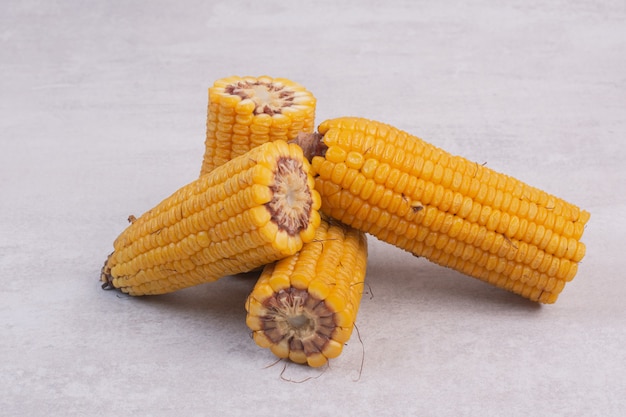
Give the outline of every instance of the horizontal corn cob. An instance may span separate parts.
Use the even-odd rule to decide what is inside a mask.
[[[114,242],[114,250],[103,267],[101,278],[105,287],[114,287],[132,295],[161,294],[217,279],[223,276],[248,271],[297,252],[304,243],[311,240],[320,221],[318,210],[320,203],[319,195],[313,188],[314,182],[309,173],[310,166],[298,146],[281,141],[275,141],[258,147],[228,162],[180,189],[132,223]]]
[[[201,175],[209,172],[216,167],[262,143],[275,140],[289,140],[295,138],[298,132],[313,132],[316,100],[313,95],[302,86],[287,79],[264,76],[258,77],[240,77],[234,76],[217,80],[209,90],[209,103],[207,113],[207,123],[204,160],[201,169]]]
[[[341,353],[344,344],[350,338],[363,291],[367,259],[367,243],[365,234],[334,220],[323,218],[316,232],[314,240],[305,244],[300,252],[266,267],[246,302],[247,316],[246,323],[253,332],[253,338],[259,346],[270,349],[276,356],[316,367],[325,364],[328,359],[336,357]]]
[[[322,210],[339,220],[417,255],[536,301],[554,303],[566,282],[572,280],[585,253],[585,246],[580,240],[590,214],[565,201],[515,179],[460,157],[454,156],[405,132],[381,123],[358,118],[340,118],[323,122],[319,127],[319,134],[302,135],[296,140],[305,150],[305,154],[311,160],[317,188],[322,198]]]

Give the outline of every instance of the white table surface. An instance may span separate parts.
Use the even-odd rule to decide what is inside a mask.
[[[271,1],[89,1],[7,0],[0,5],[0,355],[0,414],[7,416],[91,415],[212,416],[276,415],[353,416],[626,416],[625,214],[626,58],[626,2],[616,1],[339,1],[297,2]],[[99,270],[129,214],[140,214],[198,175],[203,148],[208,86],[216,79],[233,74],[284,76],[306,85],[318,98],[317,121],[344,115],[364,116],[396,125],[445,149],[514,176],[575,203],[593,213],[583,239],[588,249],[577,275],[554,305],[538,305],[371,239],[367,281],[372,292],[364,297],[357,321],[360,339],[354,334],[341,356],[320,370],[278,362],[270,352],[255,345],[245,324],[244,302],[255,279],[234,276],[166,296],[133,298],[100,289]]]

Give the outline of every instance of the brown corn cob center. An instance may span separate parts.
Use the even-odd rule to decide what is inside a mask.
[[[310,189],[307,183],[307,176],[301,162],[294,159],[283,157],[278,160],[275,172],[275,182],[270,188],[273,194],[273,198],[266,206],[271,215],[272,221],[282,230],[291,236],[295,235],[308,227],[309,221],[311,214],[313,202]]]
[[[271,116],[282,113],[282,108],[292,106],[295,98],[294,91],[285,87],[270,82],[254,81],[256,82],[240,81],[235,84],[231,84],[225,87],[225,92],[232,95],[237,95],[244,99],[251,99],[256,105],[254,112],[256,115],[265,113]]]
[[[261,319],[263,332],[273,343],[278,344],[283,340],[287,339],[291,351],[303,351],[307,356],[317,352],[321,352],[329,341],[336,325],[332,311],[326,306],[324,302],[311,295],[305,290],[300,290],[292,287],[281,291],[268,298],[263,304],[270,311]]]

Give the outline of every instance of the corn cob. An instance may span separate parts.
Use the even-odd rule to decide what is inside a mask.
[[[114,287],[132,295],[161,294],[202,283],[213,281],[223,276],[248,271],[297,252],[304,243],[311,240],[320,221],[319,213],[320,199],[318,193],[313,189],[314,181],[309,172],[310,166],[298,146],[281,141],[274,141],[253,149],[183,187],[132,223],[114,242],[114,250],[103,267],[101,278],[104,287]]]
[[[217,80],[209,90],[209,103],[207,113],[207,124],[205,146],[205,152],[201,169],[201,175],[209,172],[216,167],[262,143],[275,140],[289,140],[295,138],[298,132],[313,132],[316,98],[302,86],[287,79],[264,76],[258,77],[240,77],[234,76]]]
[[[253,338],[259,346],[269,349],[280,358],[288,358],[297,363],[306,363],[314,368],[323,365],[331,358],[337,357],[351,334],[362,295],[367,259],[367,243],[365,234],[335,220],[323,218],[313,240],[306,244],[300,252],[266,267],[246,302],[247,316],[246,323],[253,332]]]
[[[454,156],[405,132],[381,123],[358,118],[340,118],[323,122],[319,127],[318,134],[301,135],[295,142],[300,144],[311,161],[317,189],[322,197],[322,211],[341,221],[419,256],[542,303],[554,303],[566,282],[572,280],[585,253],[585,246],[580,240],[590,215],[574,205],[515,179],[458,156]]]

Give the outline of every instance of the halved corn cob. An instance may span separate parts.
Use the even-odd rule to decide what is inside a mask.
[[[214,85],[209,90],[209,102],[207,114],[207,125],[204,157],[200,175],[210,172],[214,168],[262,143],[275,140],[291,140],[300,132],[312,132],[314,128],[315,107],[316,101],[313,95],[302,86],[285,78],[272,78],[267,76],[255,77],[243,77],[233,76],[215,81]]]
[[[341,221],[415,254],[516,293],[532,300],[547,303],[554,303],[566,282],[572,280],[585,253],[585,246],[580,240],[590,215],[574,205],[515,179],[458,156],[454,156],[407,133],[382,123],[358,118],[340,118],[323,122],[319,127],[319,134],[301,135],[296,142],[302,146],[312,163],[317,189],[322,197],[322,210]]]
[[[320,199],[309,172],[310,166],[298,146],[281,141],[274,141],[253,149],[183,187],[132,223],[114,242],[114,250],[103,267],[101,278],[105,286],[116,287],[131,295],[160,294],[215,280],[223,276],[248,271],[297,252],[304,243],[311,240],[320,221],[319,213]]]
[[[350,338],[363,291],[367,259],[367,243],[365,234],[335,220],[323,218],[316,232],[314,240],[306,244],[300,252],[266,267],[246,302],[247,316],[246,323],[253,332],[253,338],[259,346],[270,349],[276,356],[316,367],[339,355],[345,342]]]

